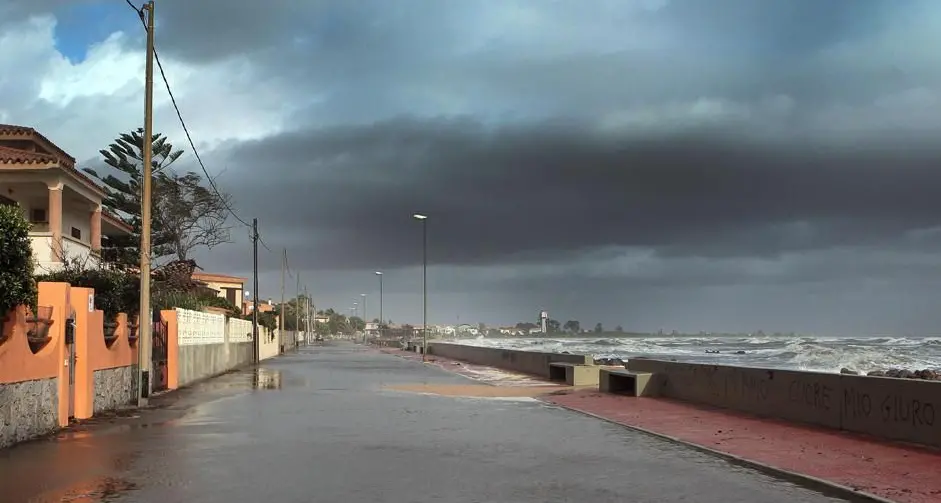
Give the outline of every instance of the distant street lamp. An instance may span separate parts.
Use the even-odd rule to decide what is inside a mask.
[[[427,341],[427,256],[427,224],[428,216],[416,213],[412,217],[422,222],[422,249],[423,263],[422,267],[423,287],[423,337],[422,362],[426,361],[426,356],[428,348]]]
[[[383,274],[381,271],[377,271],[374,273],[378,276],[379,282],[379,295],[380,309],[379,324],[380,338],[383,336],[382,327],[384,321],[383,314]]]

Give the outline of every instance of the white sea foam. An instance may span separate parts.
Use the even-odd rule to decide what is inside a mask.
[[[457,341],[469,345],[536,351],[563,352],[592,355],[599,358],[626,358],[642,356],[692,362],[742,365],[760,367],[837,372],[843,367],[862,372],[895,368],[941,370],[941,337],[829,337],[773,336],[764,335],[753,337],[732,336],[714,337],[701,336],[601,337],[560,338],[556,337],[534,338],[480,338]],[[707,349],[719,353],[706,353]]]

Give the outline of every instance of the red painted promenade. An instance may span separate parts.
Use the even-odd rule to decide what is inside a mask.
[[[628,397],[600,393],[596,390],[565,390],[543,395],[542,400],[567,408],[587,413],[630,427],[638,428],[777,468],[825,480],[894,501],[913,503],[941,502],[941,451],[879,440],[838,431],[767,419],[665,399]],[[481,376],[481,367],[431,357],[441,368],[470,377]],[[533,379],[518,378],[487,382],[498,385],[525,385]],[[420,359],[420,355],[394,350],[383,351],[409,358]]]

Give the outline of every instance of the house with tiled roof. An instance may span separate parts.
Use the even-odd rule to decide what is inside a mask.
[[[98,262],[103,241],[113,237],[129,235],[133,230],[121,220],[103,209],[104,189],[75,167],[75,159],[32,127],[0,124],[0,204],[18,205],[31,224],[30,237],[38,272],[50,271],[61,267],[64,261],[74,259],[85,260],[93,264]]]

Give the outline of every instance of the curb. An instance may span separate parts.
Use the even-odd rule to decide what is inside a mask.
[[[729,453],[721,451],[675,437],[657,432],[641,427],[622,423],[587,411],[537,398],[545,404],[554,406],[571,411],[631,430],[724,459],[734,464],[755,470],[809,488],[816,490],[825,495],[838,497],[852,501],[878,503],[900,503],[895,501],[849,487],[835,482],[777,467]]]

